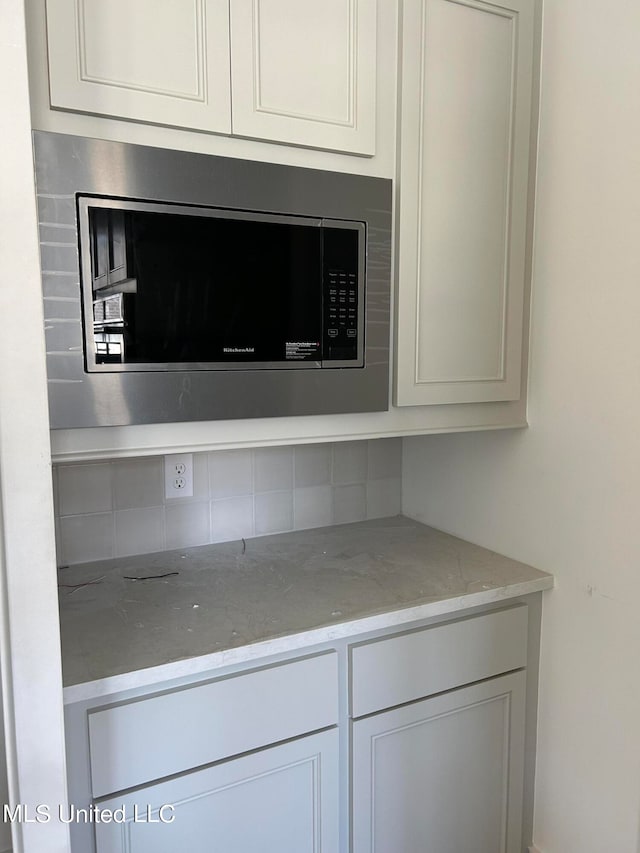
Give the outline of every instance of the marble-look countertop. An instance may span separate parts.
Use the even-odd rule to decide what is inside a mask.
[[[134,688],[355,635],[544,590],[554,586],[551,575],[400,516],[390,518],[71,566],[59,571],[63,676],[66,702],[106,695],[117,690]],[[149,580],[132,579],[167,574]]]

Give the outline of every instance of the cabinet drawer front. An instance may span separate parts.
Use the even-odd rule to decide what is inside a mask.
[[[338,715],[338,690],[337,655],[333,652],[280,665],[231,676],[220,680],[99,710],[89,714],[89,731],[92,789],[94,797],[99,797],[280,741],[336,724]]]
[[[505,610],[465,619],[353,647],[351,651],[352,717],[358,717],[526,666],[527,624],[527,605],[520,605]]]

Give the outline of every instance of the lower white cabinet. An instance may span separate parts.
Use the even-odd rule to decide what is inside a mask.
[[[338,849],[338,731],[332,729],[241,757],[100,802],[100,809],[119,810],[118,822],[96,823],[96,853],[215,853],[267,853],[335,853]]]
[[[521,828],[523,784],[525,673],[518,672],[467,687],[353,722],[353,853],[521,853]]]
[[[70,802],[77,808],[95,811],[93,820],[71,825],[72,853],[416,853],[521,853],[529,840],[530,802],[523,808],[524,781],[530,786],[534,772],[530,760],[525,769],[525,695],[535,673],[529,671],[530,637],[538,631],[527,604],[523,603],[402,630],[354,636],[307,650],[307,655],[241,670],[219,671],[215,677],[84,700],[67,706],[67,742]],[[535,725],[535,713],[527,721],[529,736]]]

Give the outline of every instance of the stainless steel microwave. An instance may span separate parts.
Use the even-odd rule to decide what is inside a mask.
[[[391,182],[387,180],[159,149],[36,131],[34,135],[51,427],[64,428],[200,420],[378,411],[388,409],[391,222]]]

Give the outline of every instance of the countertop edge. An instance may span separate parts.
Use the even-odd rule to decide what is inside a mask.
[[[64,705],[106,697],[122,691],[155,686],[159,687],[168,680],[204,674],[224,667],[247,663],[283,653],[300,651],[304,648],[388,628],[397,627],[433,617],[458,613],[472,608],[551,589],[554,585],[554,576],[547,575],[537,578],[452,597],[447,597],[416,605],[308,630],[204,655],[68,686],[63,689]]]

